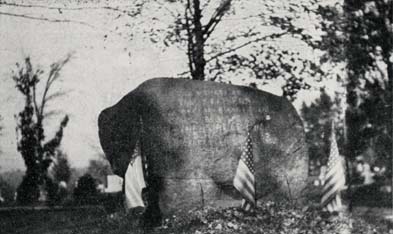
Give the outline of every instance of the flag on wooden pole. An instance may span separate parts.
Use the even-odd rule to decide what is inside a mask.
[[[253,150],[251,138],[249,132],[248,132],[246,140],[238,165],[234,179],[233,183],[235,188],[240,192],[243,197],[242,204],[242,208],[247,211],[251,210],[255,207],[256,203],[255,196],[255,178],[254,174],[255,172],[254,167]]]
[[[334,131],[334,125],[332,122],[332,129],[331,138],[330,151],[324,185],[322,191],[322,198],[321,202],[324,209],[331,213],[335,211],[340,211],[342,207],[341,198],[340,193],[345,185],[345,172],[343,163],[339,155],[337,144]]]

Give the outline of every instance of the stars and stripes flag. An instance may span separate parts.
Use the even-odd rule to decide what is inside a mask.
[[[254,167],[253,150],[252,143],[250,135],[250,132],[248,132],[246,140],[238,165],[234,179],[233,183],[235,188],[240,192],[243,197],[242,204],[242,208],[247,211],[251,211],[255,207],[256,203],[255,196],[255,178],[254,174],[255,172]]]
[[[322,207],[324,207],[324,210],[329,212],[340,211],[342,207],[340,192],[345,185],[345,173],[343,161],[339,155],[337,144],[334,131],[334,126],[332,123],[332,128],[330,149],[330,153],[326,172],[325,177],[324,185],[322,191],[322,200],[321,198]]]

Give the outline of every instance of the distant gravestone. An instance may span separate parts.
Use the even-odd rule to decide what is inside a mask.
[[[122,190],[123,179],[120,177],[116,175],[107,175],[107,188],[105,188],[105,192],[107,193],[111,193],[123,191]]]
[[[102,147],[116,174],[124,176],[136,143],[140,139],[142,153],[147,159],[147,185],[158,194],[158,202],[162,212],[166,212],[209,204],[215,206],[239,200],[239,194],[234,190],[232,183],[249,127],[252,126],[251,137],[253,141],[256,175],[256,188],[257,198],[269,197],[298,199],[305,187],[308,171],[308,155],[302,123],[293,106],[284,98],[248,87],[228,85],[213,82],[161,78],[147,81],[121,99],[117,104],[102,111],[99,117],[99,134]]]
[[[372,172],[369,164],[368,163],[364,163],[363,168],[362,174],[361,175],[364,179],[364,183],[362,184],[367,185],[369,185],[374,183],[375,182],[374,177],[375,173]]]

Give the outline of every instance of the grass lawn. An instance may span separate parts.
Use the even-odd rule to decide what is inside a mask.
[[[110,234],[137,233],[251,233],[336,233],[344,229],[350,230],[348,217],[327,219],[321,217],[319,211],[313,208],[294,208],[271,202],[260,204],[255,215],[250,215],[236,208],[217,209],[207,208],[190,211],[184,215],[166,217],[162,225],[156,229],[144,230],[138,227],[138,221],[135,216],[127,214],[121,211],[111,214],[106,213],[101,206],[92,207],[57,209],[43,209],[39,210],[25,209],[0,210],[0,233],[36,233],[44,234],[48,233],[57,234],[63,233],[86,234],[106,233]],[[355,214],[352,219],[353,223],[352,233],[360,234],[365,233],[370,233],[374,230],[378,233],[389,233],[390,225],[380,219],[364,218]]]
[[[339,218],[329,218],[321,217],[321,213],[317,207],[300,207],[296,208],[287,204],[270,202],[260,202],[255,215],[250,215],[236,208],[216,209],[211,208],[197,209],[175,216],[165,217],[161,226],[153,229],[145,230],[139,227],[138,215],[127,213],[120,209],[116,212],[109,213],[101,206],[55,208],[51,209],[46,207],[36,208],[26,207],[0,208],[0,234],[4,233],[61,234],[69,233],[76,234],[95,234],[160,233],[194,233],[198,234],[207,233],[286,233],[290,234],[299,233],[339,233],[343,230],[349,230],[355,234],[378,234],[393,233],[392,221],[386,221],[383,217],[393,215],[391,206],[386,206],[389,202],[389,196],[375,195],[373,187],[365,187],[353,194],[356,199],[351,217],[348,213]],[[317,204],[320,199],[320,188],[310,187],[306,195],[306,200],[311,204]]]
[[[38,233],[42,234],[47,233],[101,233],[99,229],[99,225],[107,216],[104,210],[100,207],[86,207],[75,209],[70,208],[54,209],[49,209],[45,208],[39,209],[24,208],[4,209],[0,210],[0,227],[1,225],[0,233],[32,233],[30,234]]]

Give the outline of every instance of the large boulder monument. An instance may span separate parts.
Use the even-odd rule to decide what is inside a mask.
[[[240,201],[241,195],[232,187],[235,173],[248,132],[252,140],[255,174],[256,199],[270,197],[286,199],[299,199],[305,186],[308,172],[308,155],[302,122],[291,103],[284,98],[253,88],[206,81],[197,81],[185,79],[157,78],[146,81],[125,96],[117,103],[101,112],[98,119],[100,143],[115,173],[123,178],[136,144],[140,143],[141,151],[147,165],[145,176],[148,188],[148,205],[145,213],[147,218],[176,211],[187,210],[203,205],[218,206]]]

